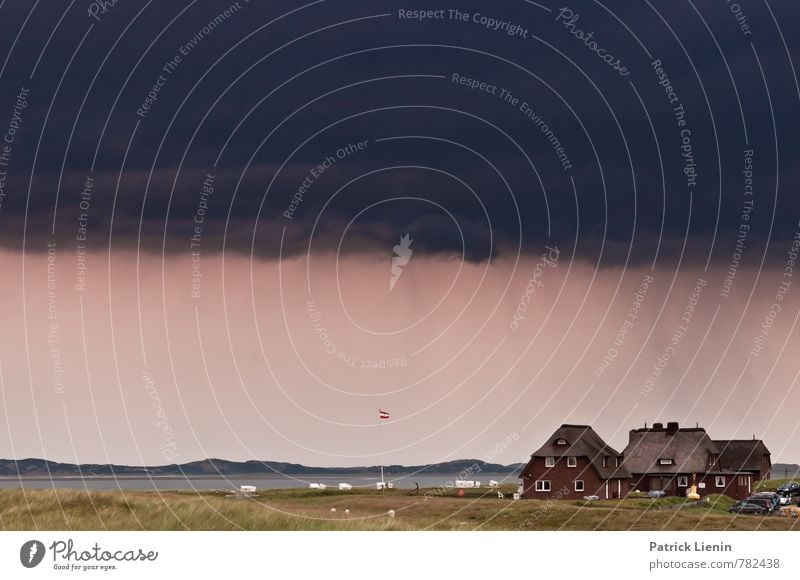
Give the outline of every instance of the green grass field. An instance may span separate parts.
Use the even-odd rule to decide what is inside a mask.
[[[699,504],[689,504],[680,498],[604,500],[591,502],[563,500],[558,501],[497,499],[496,494],[467,489],[465,497],[445,496],[425,497],[423,489],[419,496],[407,496],[403,491],[391,490],[384,494],[371,490],[356,490],[348,492],[295,489],[262,491],[252,499],[230,499],[219,493],[177,492],[91,492],[64,490],[16,490],[0,490],[0,529],[9,530],[392,530],[800,530],[800,519],[775,516],[737,516],[726,512],[733,500],[724,496],[711,496]],[[386,514],[393,509],[396,515],[392,519]]]

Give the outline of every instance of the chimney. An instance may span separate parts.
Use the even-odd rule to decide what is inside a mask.
[[[679,428],[679,423],[677,422],[668,422],[667,425],[667,435],[674,435],[678,432]]]
[[[655,431],[663,431],[663,424],[661,423],[654,423],[653,426],[652,430]]]

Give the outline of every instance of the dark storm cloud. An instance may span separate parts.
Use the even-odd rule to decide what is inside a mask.
[[[419,3],[381,2],[258,3],[233,2],[164,3],[120,2],[94,18],[87,14],[88,2],[78,2],[64,15],[62,3],[42,1],[31,15],[27,5],[7,2],[0,11],[0,47],[8,59],[1,78],[0,129],[4,133],[21,87],[31,91],[3,182],[0,243],[20,248],[26,218],[28,247],[35,248],[52,236],[72,245],[79,224],[85,224],[91,247],[140,245],[149,250],[185,251],[201,218],[204,252],[225,249],[270,257],[314,251],[386,252],[402,233],[411,233],[418,251],[479,260],[554,243],[573,246],[581,258],[614,261],[715,257],[724,263],[743,220],[745,150],[753,149],[753,210],[748,215],[748,243],[752,249],[791,238],[800,217],[796,160],[800,96],[790,58],[800,57],[790,6],[744,6],[744,21],[723,2],[660,6],[574,2],[557,18],[563,5],[544,2],[552,11],[520,1]],[[421,22],[399,17],[399,9],[440,9],[446,16]],[[621,76],[592,50],[596,46],[619,59],[630,73]],[[495,93],[453,82],[453,73],[497,87]],[[660,59],[677,101],[659,83],[654,60]],[[498,23],[495,31],[471,19],[478,12]],[[575,31],[593,32],[594,46],[575,37]],[[468,14],[467,22],[450,19],[449,8]],[[686,126],[679,126],[674,106],[684,106]],[[81,196],[88,175],[93,181],[90,199]],[[501,87],[520,100],[503,100]],[[213,194],[202,188],[212,174]],[[505,24],[518,26],[515,36],[507,34]]]

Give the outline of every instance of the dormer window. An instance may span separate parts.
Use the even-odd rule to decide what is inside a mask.
[[[566,445],[568,444],[566,440],[562,438],[560,438],[555,441],[556,445]]]
[[[657,461],[659,465],[674,465],[674,459],[670,458],[661,458]]]

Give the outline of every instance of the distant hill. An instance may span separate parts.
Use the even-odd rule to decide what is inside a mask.
[[[773,479],[792,478],[800,478],[800,465],[796,464],[777,463],[772,465],[771,476]]]
[[[344,467],[312,467],[292,463],[269,461],[254,461],[236,462],[213,458],[179,465],[149,466],[130,466],[107,464],[74,464],[54,462],[41,459],[0,460],[0,477],[97,476],[189,476],[284,475],[291,476],[360,473],[380,473],[380,466]],[[386,475],[399,475],[411,473],[442,474],[457,476],[467,479],[480,473],[517,473],[524,464],[502,465],[477,460],[465,459],[440,463],[415,466],[389,465],[383,468]]]

